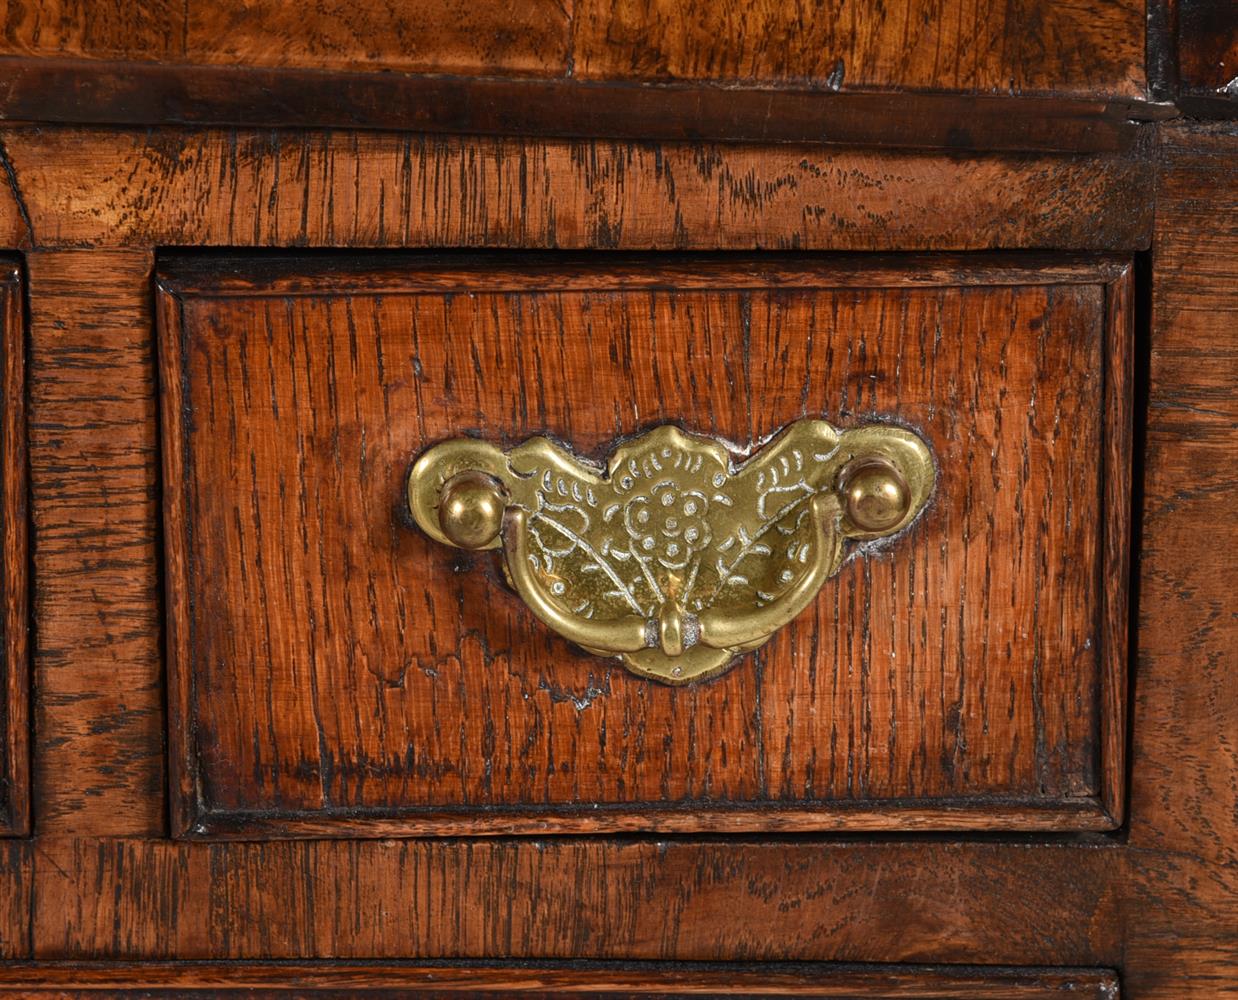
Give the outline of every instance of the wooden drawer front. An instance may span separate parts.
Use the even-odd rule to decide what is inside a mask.
[[[11,261],[0,260],[0,534],[3,540],[3,558],[0,562],[0,835],[21,835],[29,832],[29,719],[27,643],[28,626],[27,511],[24,360],[25,346],[20,268]]]
[[[1103,829],[1119,822],[1127,459],[1126,367],[1128,268],[1107,260],[883,260],[555,259],[495,255],[489,258],[172,258],[159,281],[170,629],[170,716],[176,834],[196,836],[341,836],[626,830]],[[840,427],[886,419],[916,430],[930,444],[940,469],[931,507],[894,543],[857,552],[800,617],[719,678],[678,688],[651,682],[553,636],[506,587],[495,554],[452,551],[415,529],[404,505],[409,463],[434,442],[470,433],[507,447],[541,432],[602,461],[619,438],[665,421],[748,448],[803,416],[824,416]]]

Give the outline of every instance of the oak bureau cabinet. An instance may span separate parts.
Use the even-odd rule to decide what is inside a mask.
[[[0,998],[458,997],[1209,1000],[1238,994],[1238,100],[1238,12],[1214,0],[1033,0],[1010,4],[435,0],[27,1],[0,10]]]

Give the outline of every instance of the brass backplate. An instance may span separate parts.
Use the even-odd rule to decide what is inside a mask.
[[[932,494],[936,473],[929,449],[914,432],[878,423],[841,431],[821,419],[794,422],[748,458],[737,457],[723,442],[664,425],[618,446],[603,469],[538,436],[506,452],[482,440],[458,438],[433,446],[415,462],[408,481],[408,502],[417,525],[431,537],[450,546],[464,538],[472,548],[503,548],[508,578],[536,616],[560,634],[599,655],[618,655],[634,673],[672,684],[703,680],[727,669],[739,655],[758,646],[810,604],[824,580],[838,572],[851,542],[901,533],[917,518]]]

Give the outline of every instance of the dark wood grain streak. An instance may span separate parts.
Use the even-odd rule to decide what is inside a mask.
[[[150,280],[152,256],[143,251],[31,253],[27,258],[32,301],[30,380],[30,430],[35,579],[34,608],[39,625],[35,651],[36,727],[40,737],[35,764],[39,832],[90,832],[97,835],[157,833],[164,829],[162,668],[157,559],[157,464]]]
[[[897,260],[830,265],[807,258],[673,260],[665,271],[657,258],[519,264],[485,257],[446,266],[435,258],[382,262],[362,278],[303,259],[222,258],[161,267],[161,334],[176,832],[233,836],[661,830],[1109,828],[1121,821],[1099,803],[1121,783],[1122,675],[1125,622],[1124,558],[1128,376],[1107,357],[1107,342],[1129,340],[1122,265],[1058,262],[1059,285],[1039,270]],[[748,448],[793,420],[821,413],[843,424],[894,418],[925,434],[943,470],[935,506],[897,547],[849,562],[810,612],[722,678],[679,690],[651,684],[553,638],[505,593],[487,556],[464,561],[409,529],[400,510],[407,464],[429,444],[465,432],[508,443],[545,431],[600,460],[609,441],[669,419]],[[1118,524],[1103,523],[1100,494],[1109,467],[1106,502]],[[1102,414],[1118,421],[1107,455]]]
[[[1142,130],[1137,122],[1172,115],[1167,108],[1128,100],[984,97],[936,93],[850,93],[823,95],[819,91],[721,88],[710,85],[658,85],[566,79],[504,79],[238,67],[21,59],[0,60],[0,121],[88,124],[346,128],[457,134],[675,142],[702,141],[867,146],[937,150],[1025,152],[1115,152],[1128,149]]]
[[[2,138],[0,138],[0,245],[17,249],[30,247],[32,235],[28,218],[15,175],[12,170]]]
[[[566,996],[619,1000],[641,997],[666,998],[684,995],[714,997],[794,997],[848,1000],[1118,1000],[1118,977],[1110,971],[1082,969],[1020,969],[983,967],[811,966],[677,966],[578,962],[553,965],[394,964],[190,963],[154,963],[137,966],[82,963],[12,965],[0,970],[0,998],[23,996],[91,997],[112,1000],[138,995],[153,998],[205,998],[243,993],[246,997],[331,996],[378,996],[414,1000],[467,996],[494,999],[514,995],[540,1000]]]
[[[170,273],[165,288],[198,287],[230,299],[269,298],[275,281],[281,294],[310,299],[322,293],[324,279],[345,285],[352,294],[377,296],[401,290],[444,295],[459,291],[463,280],[472,282],[466,287],[493,292],[634,290],[649,291],[717,289],[721,284],[738,289],[818,289],[824,272],[829,274],[830,287],[855,290],[933,288],[963,285],[1009,288],[1031,284],[1060,285],[1126,284],[1132,268],[1129,259],[1117,255],[1017,252],[994,254],[803,254],[769,251],[758,254],[641,254],[594,251],[586,254],[537,251],[502,253],[445,250],[417,254],[371,253],[321,255],[284,253],[242,256],[221,252],[167,252],[161,273]],[[1129,336],[1128,290],[1112,287],[1105,308],[1118,322],[1112,334]],[[404,268],[403,284],[395,283],[391,272]]]
[[[1126,154],[982,156],[694,143],[673,145],[273,131],[48,129],[10,128],[0,132],[36,246],[508,247],[602,249],[922,250],[1037,249],[1132,250],[1146,247],[1151,227],[1151,171],[1144,133]]]
[[[0,258],[0,536],[3,542],[3,557],[0,561],[0,835],[24,835],[30,830],[29,667],[28,649],[29,619],[28,611],[29,575],[27,540],[28,504],[27,479],[25,361],[26,352],[24,307],[20,269],[13,260]]]

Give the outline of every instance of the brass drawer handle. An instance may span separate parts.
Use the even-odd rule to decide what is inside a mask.
[[[804,419],[789,425],[756,455],[737,465],[723,443],[663,425],[615,449],[605,473],[539,436],[505,452],[483,441],[462,437],[433,446],[416,461],[409,475],[408,502],[417,525],[436,541],[467,549],[503,548],[507,577],[533,613],[558,634],[598,655],[619,656],[632,672],[677,685],[723,672],[740,653],[758,647],[810,605],[822,584],[842,567],[846,541],[872,539],[896,533],[912,522],[932,493],[936,474],[929,450],[918,436],[901,428],[875,424],[840,432],[822,420]]]

